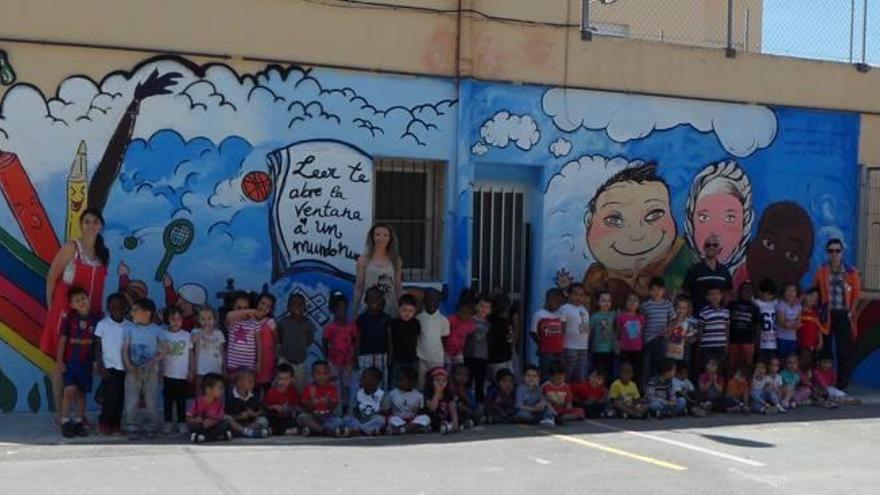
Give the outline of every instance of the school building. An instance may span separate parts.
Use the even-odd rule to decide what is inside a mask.
[[[122,289],[130,299],[150,295],[163,307],[166,290],[197,304],[221,305],[218,295],[227,289],[270,290],[283,301],[293,292],[307,296],[310,317],[320,325],[328,320],[327,299],[332,290],[351,294],[356,259],[373,222],[388,222],[398,231],[406,286],[442,289],[448,311],[463,287],[509,292],[529,313],[541,306],[543,294],[564,273],[581,282],[644,289],[650,276],[661,275],[675,287],[711,232],[720,233],[723,257],[740,279],[798,280],[805,287],[825,255],[825,241],[839,236],[847,244],[846,260],[861,269],[867,297],[880,292],[880,167],[880,70],[858,71],[852,65],[761,55],[761,1],[738,2],[732,36],[726,40],[724,2],[701,0],[679,14],[683,2],[664,0],[664,17],[650,16],[626,1],[591,3],[591,37],[581,33],[582,2],[513,0],[201,0],[148,2],[5,0],[0,15],[0,397],[2,412],[47,410],[47,374],[54,362],[37,348],[45,312],[45,279],[49,262],[61,243],[78,235],[78,213],[88,206],[103,205],[111,264],[106,293]],[[880,387],[880,304],[864,300],[855,381]],[[657,40],[633,39],[645,26],[657,26]]]

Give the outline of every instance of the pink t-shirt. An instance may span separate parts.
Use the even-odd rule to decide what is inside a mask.
[[[447,356],[458,356],[463,354],[466,341],[469,335],[475,331],[475,322],[471,319],[461,319],[456,313],[448,317],[450,328],[450,332],[448,336],[443,339],[444,347]]]
[[[331,364],[338,366],[344,366],[351,363],[354,353],[354,346],[357,333],[357,326],[351,322],[341,323],[333,321],[326,325],[323,336],[328,345],[328,359]]]
[[[640,314],[636,314],[620,313],[617,318],[618,338],[621,351],[641,351],[643,347],[643,331],[646,320],[644,315]]]
[[[211,419],[219,421],[222,421],[225,415],[224,408],[224,404],[223,400],[218,398],[212,402],[208,402],[204,396],[196,399],[187,413],[187,417],[192,418]]]

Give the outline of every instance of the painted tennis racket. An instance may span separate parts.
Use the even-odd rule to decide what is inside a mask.
[[[168,224],[165,228],[163,234],[163,242],[165,249],[165,253],[157,269],[155,276],[155,281],[162,281],[170,263],[174,256],[181,254],[187,250],[193,241],[195,232],[192,222],[186,219],[177,219]]]

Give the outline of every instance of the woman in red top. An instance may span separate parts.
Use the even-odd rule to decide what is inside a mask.
[[[86,290],[90,299],[91,310],[92,314],[102,314],[103,295],[109,257],[109,251],[100,232],[105,224],[100,212],[92,209],[86,209],[80,217],[81,236],[66,243],[54,257],[46,278],[46,302],[48,310],[41,337],[40,349],[49,356],[56,356],[60,325],[69,312],[68,297],[68,290],[74,286],[81,287]],[[61,376],[56,371],[53,375],[53,394],[56,405],[61,403]],[[60,408],[56,408],[56,422],[60,420]]]

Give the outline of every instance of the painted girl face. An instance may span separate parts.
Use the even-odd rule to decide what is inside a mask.
[[[718,192],[700,196],[697,200],[693,218],[694,230],[694,243],[700,250],[700,256],[705,257],[704,247],[708,238],[714,234],[718,238],[719,244],[718,260],[723,263],[728,262],[735,251],[743,236],[743,220],[744,212],[742,202],[735,196],[726,192]]]
[[[676,226],[670,211],[669,191],[662,182],[620,182],[608,187],[596,200],[596,211],[591,217],[587,231],[587,243],[596,260],[609,269],[639,269],[666,254],[670,249],[676,237]]]

